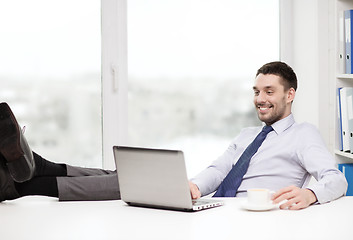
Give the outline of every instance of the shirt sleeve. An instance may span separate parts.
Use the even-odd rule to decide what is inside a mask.
[[[306,138],[304,138],[302,144],[298,149],[297,154],[303,166],[318,182],[308,187],[308,189],[312,190],[315,194],[319,203],[325,203],[331,201],[340,197],[344,195],[347,189],[348,184],[343,174],[337,169],[335,161],[332,155],[329,153],[321,136],[317,129],[309,124],[307,124],[307,127],[303,128],[304,133],[300,133]]]
[[[223,180],[232,168],[233,166],[237,145],[236,147],[236,137],[235,141],[234,139],[226,151],[208,167],[193,178],[189,180],[197,185],[200,191],[202,196],[204,196],[216,191],[219,186]]]

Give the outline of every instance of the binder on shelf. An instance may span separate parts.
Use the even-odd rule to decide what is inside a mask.
[[[347,101],[347,87],[344,87],[340,89],[341,105],[341,113],[342,133],[342,147],[344,152],[348,152],[350,151],[349,134],[348,112]]]
[[[346,92],[347,110],[348,123],[349,137],[349,146],[350,152],[353,152],[353,88],[349,87],[350,88],[346,88]]]
[[[338,168],[344,175],[348,183],[348,190],[347,188],[346,196],[353,196],[353,164],[343,163],[345,164],[338,164]]]
[[[344,19],[344,11],[340,11],[339,14],[339,23],[338,49],[338,60],[339,70],[338,68],[339,74],[341,74],[346,73],[345,60],[345,55],[346,57],[345,50],[345,40]]]
[[[345,72],[346,74],[350,74],[353,73],[352,70],[353,70],[351,56],[352,58],[352,44],[351,37],[353,24],[352,23],[353,14],[353,10],[346,10],[344,11],[345,21],[344,25],[345,31],[345,46],[346,60],[345,58],[346,65],[345,63],[346,68]]]
[[[342,127],[341,104],[341,99],[340,92],[341,88],[338,88],[337,91],[337,115],[338,139],[338,149],[341,151],[343,151],[343,139],[342,131]]]

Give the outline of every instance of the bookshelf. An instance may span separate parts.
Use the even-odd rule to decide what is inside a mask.
[[[336,77],[338,79],[348,80],[349,81],[347,82],[352,81],[353,84],[353,74],[342,74],[338,73]]]
[[[335,62],[335,69],[333,70],[334,80],[335,78],[334,85],[332,86],[334,93],[334,114],[335,118],[334,129],[335,133],[334,134],[334,151],[333,151],[337,163],[353,163],[353,154],[348,152],[343,152],[339,150],[339,125],[337,112],[337,105],[336,92],[337,88],[342,87],[353,87],[353,74],[345,74],[344,69],[345,60],[344,47],[344,24],[343,26],[344,17],[343,10],[353,9],[353,0],[334,0],[334,25],[333,30],[335,34],[334,35],[335,49],[333,58]],[[341,56],[343,50],[343,59]]]

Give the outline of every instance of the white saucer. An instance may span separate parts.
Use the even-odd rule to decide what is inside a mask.
[[[246,201],[242,204],[242,207],[247,210],[254,211],[267,211],[272,209],[276,207],[277,207],[277,205],[270,203],[263,205],[257,205],[251,204]]]

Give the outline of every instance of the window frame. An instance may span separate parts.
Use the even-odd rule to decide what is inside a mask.
[[[102,85],[102,122],[103,164],[103,168],[108,169],[115,169],[113,150],[113,145],[126,145],[127,141],[127,126],[128,122],[127,117],[128,112],[127,105],[128,88],[127,79],[127,0],[101,0],[102,49],[102,67],[101,71]]]

